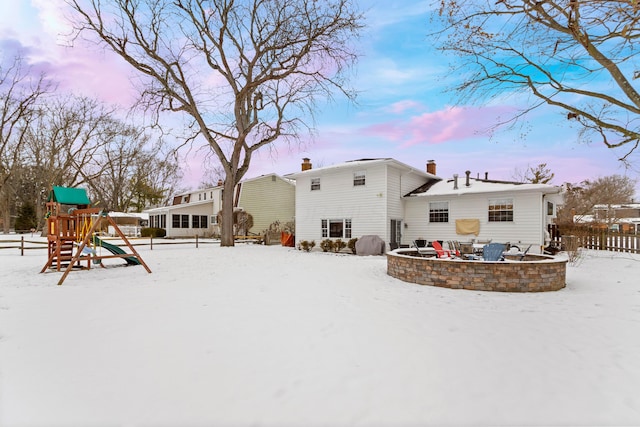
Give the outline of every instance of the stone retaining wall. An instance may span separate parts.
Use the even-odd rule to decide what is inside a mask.
[[[527,255],[523,261],[513,260],[500,261],[496,262],[442,259],[411,256],[411,251],[394,251],[387,253],[387,274],[406,282],[455,289],[462,289],[488,291],[519,292],[530,292],[555,291],[565,287],[566,273],[566,261],[543,255]]]

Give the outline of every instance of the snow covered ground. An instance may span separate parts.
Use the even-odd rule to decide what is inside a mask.
[[[556,293],[510,294],[443,289],[409,284],[386,276],[386,258],[301,252],[291,248],[245,244],[225,249],[216,245],[143,247],[138,249],[153,273],[149,274],[140,265],[72,272],[62,286],[55,286],[62,273],[38,273],[46,261],[44,250],[30,250],[21,258],[17,249],[0,249],[0,426],[390,426],[445,425],[640,425],[640,255],[587,251],[577,265],[568,265],[566,288]],[[118,259],[111,265],[125,265]]]

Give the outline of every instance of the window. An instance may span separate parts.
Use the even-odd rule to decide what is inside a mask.
[[[203,200],[207,200],[207,193],[205,193],[207,192],[203,193]]]
[[[364,186],[366,181],[366,172],[364,171],[357,171],[359,172],[354,172],[353,185],[354,186]]]
[[[429,222],[438,223],[444,223],[449,222],[449,211],[448,202],[429,202]]]
[[[151,227],[160,228],[166,228],[166,214],[163,214],[159,215],[154,215],[150,216],[150,225]]]
[[[189,228],[189,215],[181,215],[181,228]]]
[[[321,233],[323,238],[351,238],[352,234],[352,224],[351,219],[333,219],[329,220],[325,219],[321,219]]]
[[[192,228],[197,229],[195,228],[200,228],[205,229],[203,228],[208,228],[208,216],[204,215],[193,215],[192,218]]]
[[[217,215],[211,215],[211,219],[210,217],[211,223],[212,225],[216,225],[218,224],[217,219]]]
[[[180,215],[174,214],[172,216],[172,228],[180,228],[181,226],[180,219]]]
[[[489,199],[488,222],[513,222],[513,199],[509,198],[502,199]]]
[[[329,237],[332,238],[341,238],[343,237],[343,233],[344,225],[342,220],[330,220],[329,223]]]
[[[198,194],[199,200],[200,202],[202,199],[202,194],[200,193]]]
[[[311,189],[312,191],[316,190],[320,190],[320,178],[311,178]]]
[[[554,215],[554,204],[551,202],[547,202],[547,215],[551,216]]]

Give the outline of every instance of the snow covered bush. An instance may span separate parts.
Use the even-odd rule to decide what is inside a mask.
[[[333,245],[334,252],[338,253],[342,251],[341,250],[347,247],[347,243],[343,241],[340,239],[336,239]]]
[[[347,247],[351,250],[352,254],[356,254],[356,243],[358,239],[356,238],[351,238],[348,242]]]
[[[334,245],[333,241],[329,239],[324,239],[320,244],[320,248],[321,248],[323,252],[328,252],[332,250],[334,246]]]
[[[299,249],[304,251],[309,252],[314,248],[316,244],[314,240],[310,241],[304,240],[299,243]]]

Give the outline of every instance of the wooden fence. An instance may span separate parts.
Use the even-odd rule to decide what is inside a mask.
[[[581,246],[585,248],[591,249],[612,251],[619,252],[627,252],[639,254],[640,252],[640,235],[636,234],[629,234],[607,231],[609,230],[595,230],[582,237]]]
[[[605,228],[574,227],[566,230],[550,230],[553,241],[562,248],[579,246],[587,249],[602,250],[618,252],[624,252],[640,254],[640,234],[636,234],[616,232]],[[569,241],[574,244],[569,244]]]

